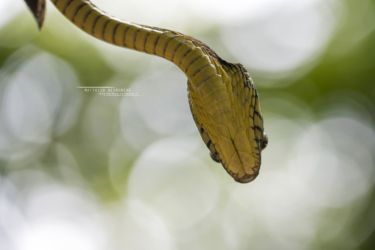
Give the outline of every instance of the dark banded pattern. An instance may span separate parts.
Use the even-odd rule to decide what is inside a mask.
[[[120,21],[111,17],[99,9],[88,0],[52,0],[57,9],[71,21],[84,31],[100,39],[112,44],[160,56],[169,60],[175,63],[177,50],[183,48],[186,53],[193,52],[197,56],[202,57],[202,50],[197,49],[193,42],[182,41],[183,35],[173,31],[125,22]],[[177,66],[184,63],[183,58],[178,58],[179,62]],[[187,72],[182,68],[185,73]]]

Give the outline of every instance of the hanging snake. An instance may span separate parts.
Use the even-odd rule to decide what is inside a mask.
[[[221,58],[210,48],[204,43],[192,37],[170,30],[127,22],[123,22],[108,15],[97,7],[89,0],[51,0],[58,10],[68,19],[78,27],[87,33],[99,39],[111,44],[162,57],[172,62],[184,72],[188,79],[188,99],[193,118],[203,140],[210,152],[211,158],[215,161],[221,163],[225,169],[237,182],[246,183],[255,179],[259,172],[261,161],[261,151],[267,146],[268,138],[264,132],[263,119],[260,108],[259,98],[254,84],[245,68],[240,64],[229,63]],[[45,0],[25,0],[41,28],[43,23],[45,10]]]

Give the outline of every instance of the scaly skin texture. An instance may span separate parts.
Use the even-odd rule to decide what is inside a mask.
[[[121,21],[109,16],[99,9],[90,0],[51,0],[60,12],[78,27],[87,33],[103,41],[116,45],[162,57],[174,63],[184,72],[188,79],[188,88],[189,102],[193,117],[203,140],[209,149],[212,159],[221,163],[229,174],[237,181],[243,183],[250,182],[258,175],[261,162],[261,151],[266,147],[268,140],[264,132],[262,115],[260,109],[258,94],[245,68],[240,64],[231,64],[222,59],[205,44],[193,38],[180,33],[164,29]],[[45,0],[24,0],[30,5],[44,6]]]

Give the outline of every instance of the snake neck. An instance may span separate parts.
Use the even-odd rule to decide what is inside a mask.
[[[95,37],[108,43],[146,53],[159,56],[172,62],[176,65],[186,74],[190,81],[195,82],[210,77],[211,73],[216,73],[217,55],[207,46],[194,38],[186,36],[180,33],[164,29],[131,23],[121,21],[108,15],[103,11],[98,8],[89,0],[51,0],[60,12],[78,27],[87,33]]]

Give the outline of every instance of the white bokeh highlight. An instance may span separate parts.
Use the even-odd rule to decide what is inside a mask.
[[[176,248],[173,236],[165,221],[157,212],[140,201],[139,200],[127,199],[122,205],[117,207],[114,212],[115,216],[113,219],[114,228],[113,237],[113,249],[135,249],[144,250],[148,249],[163,250],[172,250]]]
[[[128,187],[129,196],[140,199],[159,212],[170,227],[176,230],[190,228],[203,219],[214,209],[218,201],[219,187],[215,177],[207,165],[202,162],[198,157],[194,157],[197,151],[199,140],[195,137],[174,137],[155,142],[145,149],[134,165],[133,170],[129,178]]]
[[[298,69],[300,75],[302,69],[313,62],[319,57],[326,47],[334,33],[336,27],[340,16],[340,2],[331,0],[329,1],[318,0],[308,1],[288,1],[289,4],[279,2],[274,5],[265,2],[273,2],[274,0],[264,2],[268,6],[268,10],[261,15],[249,19],[236,25],[229,25],[222,31],[222,39],[227,48],[234,56],[239,61],[251,69],[263,74],[264,77],[287,76],[292,72]]]
[[[103,214],[99,209],[100,207],[89,193],[81,189],[65,186],[55,182],[55,181],[42,172],[33,170],[26,170],[17,172],[11,175],[6,185],[1,185],[3,191],[0,195],[1,202],[10,194],[16,195],[0,206],[6,217],[1,218],[0,223],[0,235],[2,231],[8,238],[12,247],[8,250],[46,250],[53,249],[102,250],[106,249],[107,241],[107,237],[103,227],[105,222]],[[23,191],[20,187],[25,184],[28,189]],[[10,209],[20,206],[19,209]]]
[[[1,104],[0,111],[0,143],[0,157],[22,158],[28,155],[50,141],[51,136],[56,135],[60,135],[67,131],[74,123],[81,101],[79,93],[76,89],[78,82],[74,72],[66,63],[47,53],[42,53],[25,60],[26,56],[34,50],[31,46],[26,48],[16,53],[5,63],[2,90],[0,94],[0,100]],[[15,73],[12,73],[14,63],[24,60]],[[37,147],[29,147],[33,145]]]
[[[187,93],[187,81],[184,75],[171,67],[159,67],[158,71],[155,69],[135,80],[129,88],[136,92],[141,96],[133,97],[124,97],[120,105],[120,115],[122,134],[134,147],[139,149],[150,143],[150,137],[155,139],[160,136],[183,135],[193,134],[197,131],[189,107]],[[151,135],[149,136],[141,136],[143,135]]]

